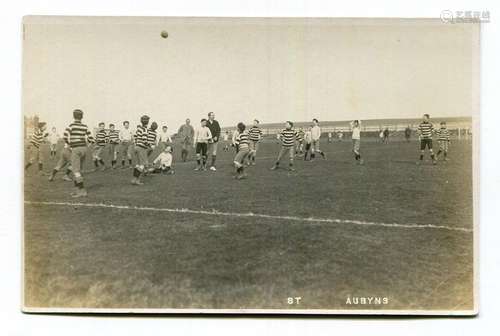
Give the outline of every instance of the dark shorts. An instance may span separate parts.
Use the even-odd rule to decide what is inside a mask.
[[[428,149],[432,149],[433,148],[432,139],[421,139],[421,144],[420,146],[421,150],[425,150],[426,146]]]
[[[207,143],[196,143],[196,154],[202,154],[200,155],[205,156],[207,155],[208,145]]]

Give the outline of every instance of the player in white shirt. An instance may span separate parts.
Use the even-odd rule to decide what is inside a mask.
[[[355,120],[350,123],[350,125],[352,133],[352,140],[353,148],[352,150],[355,156],[355,159],[358,164],[362,165],[363,163],[363,159],[361,158],[360,149],[360,137],[361,129],[360,124],[362,123],[358,120]]]
[[[134,148],[134,133],[129,127],[129,121],[123,121],[123,129],[119,131],[120,148],[119,152],[122,158],[122,168],[125,168],[125,160],[128,159],[129,167],[132,168],[132,155]]]
[[[223,151],[229,151],[229,133],[227,130],[223,135],[223,140],[224,144]]]
[[[311,130],[312,140],[312,145],[311,160],[314,160],[316,152],[317,153],[318,153],[324,158],[322,159],[326,159],[326,156],[324,152],[319,149],[320,145],[321,129],[319,125],[318,119],[313,119],[313,126]]]
[[[60,136],[57,132],[55,127],[53,127],[51,132],[48,137],[50,145],[50,157],[56,157],[57,151],[57,146],[59,139],[60,141]]]
[[[158,138],[159,146],[161,146],[160,148],[163,150],[169,145],[172,143],[172,139],[171,138],[170,133],[167,126],[162,126],[162,132],[159,133]]]
[[[195,169],[196,171],[201,170],[206,170],[206,166],[208,145],[212,140],[212,134],[210,130],[207,126],[207,119],[203,118],[200,123],[200,128],[196,129],[194,135],[194,145],[196,152],[197,166]]]
[[[172,168],[173,157],[172,154],[172,148],[169,144],[165,148],[158,156],[153,162],[153,167],[152,172],[155,173],[170,174],[174,174],[174,170]]]

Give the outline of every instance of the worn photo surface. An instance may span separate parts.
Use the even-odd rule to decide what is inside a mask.
[[[430,19],[235,18],[129,17],[68,17],[30,16],[23,18],[22,104],[24,135],[23,311],[32,312],[284,313],[323,314],[441,314],[472,315],[478,313],[476,264],[478,143],[476,131],[479,121],[479,22],[453,23]]]

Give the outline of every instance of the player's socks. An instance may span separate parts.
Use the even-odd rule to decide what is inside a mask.
[[[310,157],[311,159],[311,160],[315,158],[315,153],[311,153]]]
[[[43,170],[43,165],[44,164],[40,163],[38,165],[38,170],[41,171]]]
[[[121,163],[122,163],[122,167],[125,167],[125,160],[122,160]]]
[[[138,181],[138,179],[141,173],[136,167],[134,167],[133,173],[134,179],[135,177]]]
[[[129,165],[132,166],[132,160],[131,159],[127,160],[129,161]]]
[[[444,155],[445,160],[447,157],[447,152],[445,150]]]
[[[49,178],[49,181],[53,181],[55,176],[56,175],[58,171],[57,169],[53,169],[53,172],[52,170],[51,174]]]
[[[431,159],[434,160],[435,160],[435,155],[433,154],[431,154]]]
[[[94,164],[96,168],[100,165],[98,165],[98,160],[96,159],[94,159]]]
[[[419,159],[422,161],[424,157],[424,156],[425,155],[421,154]]]
[[[116,160],[112,160],[111,165],[112,163],[112,167],[115,167],[116,163]]]
[[[443,151],[439,150],[436,154],[436,157],[438,157],[441,153]]]
[[[99,159],[99,165],[100,163],[103,167],[105,165],[104,161],[101,159]]]
[[[211,166],[214,167],[215,167],[216,157],[216,155],[212,155],[211,162]]]
[[[320,154],[324,160],[326,157],[323,151],[321,151]]]
[[[27,170],[32,164],[31,163],[27,163],[25,166],[25,170]]]

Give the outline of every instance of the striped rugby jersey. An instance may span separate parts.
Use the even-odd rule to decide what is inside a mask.
[[[147,127],[138,124],[136,132],[134,136],[135,140],[135,144],[139,147],[147,149],[149,144],[148,139],[148,131]]]
[[[449,132],[447,128],[440,128],[437,132],[439,142],[440,141],[450,141],[450,136]]]
[[[117,130],[109,130],[108,139],[109,137],[109,143],[114,144],[118,144],[119,142],[119,138],[120,132]]]
[[[109,140],[107,132],[103,129],[104,130],[98,130],[96,134],[96,143],[99,147],[103,147],[108,141]]]
[[[418,130],[421,136],[421,139],[432,139],[433,126],[432,123],[428,122],[423,122],[419,124]]]
[[[305,134],[304,131],[298,131],[296,134],[296,140],[300,142],[302,142],[304,139]]]
[[[296,131],[292,129],[283,129],[280,134],[280,138],[283,146],[288,147],[294,146],[295,145]]]
[[[148,145],[151,146],[156,146],[157,142],[157,131],[150,128],[147,131],[147,137]]]
[[[91,134],[87,126],[80,121],[76,120],[68,126],[65,130],[63,138],[65,143],[69,145],[70,148],[83,147],[87,146],[87,142],[93,143],[94,139]]]
[[[239,144],[239,149],[244,149],[249,147],[249,142],[251,138],[251,134],[246,131],[242,131],[244,132],[238,134],[235,139],[235,142],[238,146]]]
[[[40,145],[44,138],[49,136],[49,134],[42,131],[38,129],[39,130],[34,131],[32,135],[31,134],[30,142],[34,147],[39,148]]]
[[[248,132],[249,138],[250,140],[255,142],[260,140],[262,136],[263,133],[261,129],[257,126],[252,126]]]

